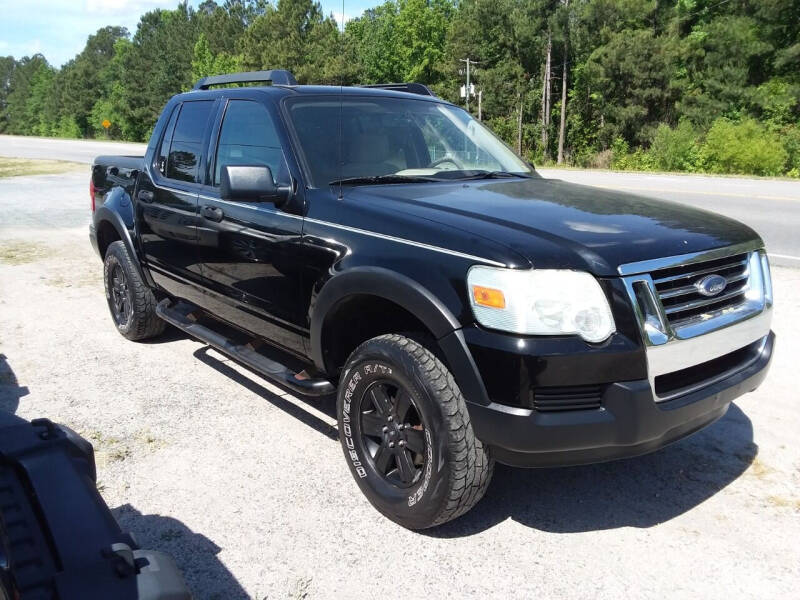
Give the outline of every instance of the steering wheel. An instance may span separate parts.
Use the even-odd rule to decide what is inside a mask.
[[[450,163],[456,167],[456,170],[464,170],[464,166],[460,163],[454,158],[449,156],[445,156],[441,158],[436,160],[435,160],[429,164],[427,168],[433,168],[438,166],[444,163]]]

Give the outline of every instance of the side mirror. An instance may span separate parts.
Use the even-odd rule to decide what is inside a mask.
[[[289,198],[290,187],[278,187],[274,182],[271,170],[268,166],[260,165],[225,165],[221,171],[220,192],[222,200],[228,200],[246,202],[272,202],[279,205]]]

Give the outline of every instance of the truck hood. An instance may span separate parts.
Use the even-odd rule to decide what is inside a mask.
[[[355,194],[368,196],[362,201],[381,204],[400,213],[437,222],[505,245],[539,268],[566,268],[586,270],[600,276],[615,276],[620,264],[707,250],[759,239],[753,230],[737,221],[682,204],[538,177],[529,179],[507,179],[425,184],[372,186],[356,188]]]

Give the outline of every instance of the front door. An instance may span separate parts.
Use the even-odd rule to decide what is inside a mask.
[[[307,335],[298,300],[302,267],[300,248],[303,222],[301,217],[282,211],[271,202],[243,202],[222,200],[219,196],[220,172],[225,165],[269,165],[277,184],[290,185],[291,180],[274,122],[266,107],[259,102],[243,99],[230,99],[227,104],[220,129],[216,151],[209,174],[210,184],[201,191],[199,202],[198,250],[203,282],[207,289],[205,307],[215,314],[300,355],[305,351],[303,340]]]
[[[191,295],[191,282],[199,283],[200,273],[196,252],[198,216],[198,196],[203,155],[201,151],[214,101],[190,101],[175,107],[163,135],[149,177],[142,178],[137,194],[136,203],[140,228],[139,237],[148,267],[156,283],[174,296],[186,297]]]

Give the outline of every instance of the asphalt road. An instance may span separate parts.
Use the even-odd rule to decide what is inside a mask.
[[[796,597],[800,571],[800,411],[795,377],[800,350],[800,269],[774,268],[778,348],[770,375],[759,390],[739,398],[722,420],[687,439],[644,457],[598,465],[561,469],[521,470],[499,466],[485,498],[467,515],[445,526],[418,534],[401,529],[377,513],[359,493],[338,444],[333,399],[300,400],[174,329],[148,344],[127,342],[113,328],[103,291],[102,266],[87,240],[88,201],[85,172],[0,180],[0,408],[29,419],[46,416],[87,435],[96,449],[101,492],[124,529],[133,532],[143,546],[173,554],[198,599],[355,597],[561,599],[751,599]]]
[[[684,175],[663,175],[580,170],[540,169],[541,175],[582,184],[614,189],[630,193],[653,196],[696,206],[732,217],[746,223],[755,229],[765,241],[773,264],[796,267],[800,267],[800,196],[800,181],[750,178],[737,178]],[[105,154],[144,155],[146,146],[142,144],[97,141],[63,140],[14,136],[0,136],[0,156],[66,160],[90,164],[96,155]]]

